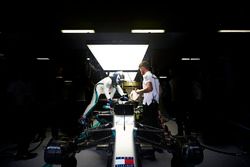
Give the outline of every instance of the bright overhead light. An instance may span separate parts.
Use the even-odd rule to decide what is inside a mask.
[[[72,80],[66,80],[63,82],[68,83],[72,83]]]
[[[250,31],[250,30],[220,30],[217,32],[224,33],[249,33]]]
[[[200,60],[200,58],[182,58],[180,59],[184,61],[189,60]]]
[[[168,76],[159,76],[159,78],[164,79],[168,78],[166,77]]]
[[[35,58],[38,60],[51,60],[48,58]]]
[[[90,29],[87,29],[83,30],[61,30],[62,33],[95,33],[95,31]]]
[[[137,71],[140,63],[143,59],[148,47],[148,44],[136,44],[132,45],[104,44],[98,44],[100,45],[93,44],[95,45],[89,44],[91,45],[87,45],[87,46],[90,50],[103,69],[103,70],[108,71],[124,70]]]
[[[166,31],[163,29],[132,29],[131,32],[134,33],[163,33]]]
[[[200,58],[192,58],[189,60],[200,60]]]
[[[125,81],[130,82],[134,81],[137,74],[137,72],[122,72],[124,73]],[[109,76],[111,76],[115,73],[113,72],[111,72],[110,71]]]

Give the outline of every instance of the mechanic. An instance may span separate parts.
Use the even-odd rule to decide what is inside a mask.
[[[109,106],[112,107],[113,103],[112,99],[116,92],[116,90],[117,90],[121,97],[120,99],[124,101],[127,101],[128,99],[125,95],[120,85],[121,85],[121,83],[125,81],[123,72],[121,71],[117,71],[111,76],[106,77],[101,80],[95,85],[93,94],[92,99],[90,103],[85,110],[83,114],[79,120],[79,121],[83,126],[86,122],[86,119],[91,112],[92,112],[98,101],[99,97],[101,94],[105,94],[106,97],[108,102]]]
[[[143,78],[142,89],[138,89],[137,88],[136,93],[141,94],[143,94],[144,98],[143,99],[143,124],[144,124],[159,128],[160,127],[159,120],[159,111],[158,113],[159,106],[159,102],[160,84],[158,78],[153,74],[152,74],[150,70],[150,66],[148,62],[146,61],[142,61],[139,65],[139,69]]]

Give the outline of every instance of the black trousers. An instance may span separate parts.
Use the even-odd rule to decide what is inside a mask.
[[[186,135],[190,135],[191,131],[190,133],[190,121],[189,119],[190,115],[189,115],[191,111],[190,110],[190,104],[186,103],[175,103],[174,106],[174,110],[176,118],[176,122],[178,127],[178,133],[179,135],[183,135],[184,132]]]
[[[153,103],[153,102],[149,105],[143,105],[143,115],[142,124],[150,126],[157,128],[160,128],[160,123],[158,111],[158,103],[156,102]],[[143,137],[145,137],[147,139],[158,143],[159,141],[160,143],[160,137],[155,134],[152,134],[148,132],[144,132],[146,133],[143,133]]]
[[[160,128],[159,120],[159,116],[158,111],[159,106],[157,102],[153,102],[149,105],[143,105],[143,119],[142,123],[146,125],[152,126],[158,128]]]
[[[15,128],[15,129],[14,133],[16,134],[17,144],[17,155],[22,155],[28,153],[29,146],[36,132],[37,128],[36,121],[36,117],[34,116],[35,110],[32,109],[35,109],[29,106],[23,106],[21,107],[16,107],[15,110],[15,120],[13,124],[13,125]]]

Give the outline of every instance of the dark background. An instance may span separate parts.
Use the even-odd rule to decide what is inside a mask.
[[[51,126],[55,123],[66,128],[72,127],[79,116],[91,98],[93,85],[105,75],[103,71],[86,46],[89,43],[106,44],[126,44],[149,43],[149,48],[144,58],[151,62],[153,72],[159,75],[169,75],[169,68],[176,69],[183,79],[184,86],[190,84],[192,78],[200,74],[203,93],[203,98],[199,124],[194,126],[200,127],[203,134],[211,141],[226,141],[230,140],[245,143],[249,138],[249,96],[250,92],[248,74],[249,76],[248,62],[250,33],[217,33],[221,29],[250,29],[250,17],[247,5],[240,3],[231,6],[226,3],[205,3],[201,4],[183,3],[175,4],[167,2],[137,4],[126,2],[105,3],[84,1],[80,3],[74,2],[35,2],[31,3],[19,2],[10,2],[1,5],[0,20],[0,96],[1,128],[7,139],[14,136],[18,118],[15,110],[11,109],[12,103],[7,91],[10,83],[19,76],[25,80],[31,82],[32,88],[32,102],[33,106],[29,120],[32,120],[34,126],[43,127]],[[129,30],[134,28],[165,28],[166,34],[131,34]],[[97,32],[93,34],[61,34],[60,29],[93,29]],[[201,61],[181,61],[181,57],[200,57]],[[36,57],[49,57],[51,61],[37,61]],[[141,81],[140,75],[137,75],[136,80]],[[160,81],[164,86],[165,79]],[[62,79],[55,78],[63,75]],[[185,109],[192,111],[192,107]],[[90,61],[85,60],[90,56]],[[185,98],[190,99],[189,94]],[[69,80],[73,82],[63,82]]]

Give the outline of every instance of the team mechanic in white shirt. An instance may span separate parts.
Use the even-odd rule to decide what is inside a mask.
[[[117,89],[118,92],[122,97],[121,101],[122,100],[127,100],[127,98],[124,93],[120,85],[124,81],[124,75],[122,71],[117,71],[110,77],[111,76],[106,77],[101,80],[95,85],[93,94],[92,99],[89,105],[88,105],[80,119],[79,118],[80,123],[84,125],[86,123],[86,119],[91,112],[92,112],[98,101],[99,97],[101,94],[105,94],[106,97],[110,106],[112,106],[112,100],[114,95],[115,95]]]
[[[143,99],[143,124],[149,125],[150,126],[159,127],[159,115],[158,110],[159,102],[160,84],[158,79],[155,75],[151,73],[149,63],[146,61],[142,61],[139,66],[140,72],[143,77],[142,89],[137,89],[136,92],[140,94],[143,94],[144,98]]]

